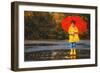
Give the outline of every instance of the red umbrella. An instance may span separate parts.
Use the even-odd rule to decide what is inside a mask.
[[[80,33],[88,31],[87,30],[87,22],[80,16],[68,16],[62,20],[62,27],[64,31],[68,32],[68,30],[70,26],[72,21],[74,21],[77,28],[78,28],[79,32]]]

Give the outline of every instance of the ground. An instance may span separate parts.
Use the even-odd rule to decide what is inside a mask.
[[[39,61],[42,60],[40,61],[49,60],[54,60],[67,59],[71,59],[69,55],[70,49],[68,44],[70,44],[66,41],[68,40],[36,40],[32,41],[25,41],[25,52],[24,50],[25,54],[24,58],[25,56],[25,61]],[[81,41],[77,43],[77,49],[76,47],[77,51],[77,55],[72,58],[77,59],[83,59],[90,58],[90,44],[89,40],[79,40]]]

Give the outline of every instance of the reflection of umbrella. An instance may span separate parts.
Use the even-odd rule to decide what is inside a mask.
[[[68,32],[68,30],[70,26],[72,21],[74,21],[77,28],[78,28],[79,32],[79,33],[84,32],[88,31],[87,30],[87,23],[82,17],[78,16],[68,16],[62,20],[62,27],[64,31]]]

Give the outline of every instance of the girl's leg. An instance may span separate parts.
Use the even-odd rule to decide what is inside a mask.
[[[78,47],[76,46],[76,42],[73,42],[73,48],[74,48]]]
[[[73,53],[73,43],[71,41],[70,46],[70,55],[74,54]]]
[[[68,44],[70,45],[70,49],[74,48],[73,47],[73,43],[71,42]]]
[[[74,42],[73,45],[73,54],[76,55],[76,42]]]

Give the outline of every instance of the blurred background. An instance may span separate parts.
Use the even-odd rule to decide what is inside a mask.
[[[85,32],[79,35],[80,37],[80,39],[89,39],[90,37],[90,15],[88,14],[79,14],[69,13],[65,13],[49,12],[39,12],[25,11],[24,14],[25,22],[24,20],[25,24],[25,33],[24,31],[25,35],[25,40],[31,40],[48,39],[52,40],[51,39],[61,40],[68,39],[68,33],[63,30],[61,24],[62,20],[68,16],[79,16],[83,18],[87,23],[87,28],[88,28],[87,32]]]

